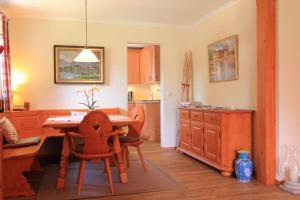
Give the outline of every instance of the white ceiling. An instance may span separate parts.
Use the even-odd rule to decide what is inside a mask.
[[[148,24],[179,26],[188,26],[193,24],[202,18],[223,7],[237,0],[88,0],[88,20],[93,21],[113,23]],[[9,17],[28,18],[54,19],[77,20],[84,20],[84,0],[0,0],[0,5]]]

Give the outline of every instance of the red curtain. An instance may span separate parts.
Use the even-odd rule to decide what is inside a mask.
[[[8,29],[8,18],[3,14],[1,14],[2,20],[2,45],[3,51],[0,56],[1,56],[0,71],[0,83],[1,89],[0,98],[1,100],[0,109],[4,111],[11,110],[12,104],[11,80],[11,74],[10,55]]]

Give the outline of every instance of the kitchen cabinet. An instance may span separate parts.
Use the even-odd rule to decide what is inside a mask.
[[[140,81],[142,84],[151,83],[159,83],[160,81],[160,47],[157,45],[152,45],[144,47],[141,51],[140,58]]]
[[[128,84],[139,84],[140,82],[140,58],[141,50],[139,49],[128,49],[127,54],[127,61],[128,71],[127,75],[128,80]]]
[[[236,157],[236,151],[242,149],[249,151],[251,156],[252,150],[252,118],[253,110],[239,110],[217,109],[203,109],[195,107],[188,108],[179,108],[179,127],[180,137],[178,150],[210,165],[220,170],[222,175],[226,176],[230,176],[234,170],[234,161]]]
[[[128,115],[130,115],[130,111],[135,107],[135,102],[134,101],[130,101],[129,103],[128,101]]]

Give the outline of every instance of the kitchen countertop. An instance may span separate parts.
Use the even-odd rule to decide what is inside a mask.
[[[128,103],[160,103],[160,100],[130,100],[132,101],[128,101]]]

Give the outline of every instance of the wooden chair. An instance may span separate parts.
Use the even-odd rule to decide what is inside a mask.
[[[79,126],[79,133],[67,133],[68,137],[70,141],[71,148],[71,153],[80,159],[81,161],[77,179],[78,188],[77,191],[77,195],[79,196],[81,192],[86,161],[91,160],[96,160],[100,159],[105,161],[105,171],[107,175],[110,186],[110,189],[112,193],[114,192],[109,159],[114,157],[114,150],[110,146],[108,142],[109,138],[114,136],[118,137],[120,130],[112,131],[112,125],[107,115],[103,112],[99,110],[91,112],[85,116],[83,120]],[[80,139],[83,140],[82,148],[78,148],[78,145],[76,145],[76,140]]]
[[[130,117],[138,121],[137,122],[137,123],[132,124],[129,128],[128,133],[124,136],[120,136],[119,138],[122,148],[122,154],[124,162],[127,163],[128,168],[129,166],[129,151],[128,147],[130,146],[132,147],[136,147],[142,164],[144,171],[147,172],[146,166],[140,145],[144,142],[141,139],[141,131],[144,123],[145,117],[145,115],[143,107],[139,105],[137,105],[131,110],[130,115]]]

